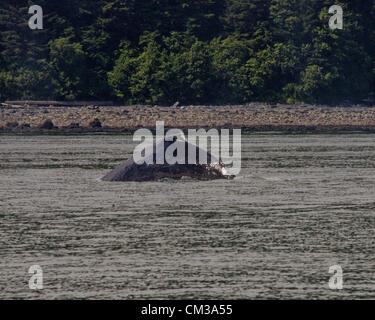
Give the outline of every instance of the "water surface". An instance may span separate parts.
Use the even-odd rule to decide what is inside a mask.
[[[242,140],[242,172],[234,181],[200,181],[188,180],[145,183],[109,183],[96,180],[132,154],[134,144],[131,136],[121,135],[43,136],[0,136],[0,299],[150,299],[181,298],[240,299],[307,299],[375,298],[375,134],[288,135],[274,133],[243,135]],[[334,292],[328,288],[329,266],[340,264],[344,271],[344,290]],[[30,290],[28,268],[39,264],[44,270],[44,289],[37,292]]]

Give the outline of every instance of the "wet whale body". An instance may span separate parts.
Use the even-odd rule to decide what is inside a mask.
[[[186,177],[202,180],[229,179],[227,180],[234,179],[234,175],[228,175],[225,165],[214,157],[208,152],[196,146],[191,144],[185,140],[169,141],[164,140],[164,154],[165,158],[169,157],[165,152],[172,143],[181,145],[178,146],[185,148],[185,164],[170,164],[166,163],[162,164],[157,164],[157,155],[156,151],[158,146],[154,144],[152,158],[142,164],[137,164],[133,157],[125,161],[112,171],[106,175],[100,180],[105,181],[122,182],[129,181],[141,182],[150,181],[156,181],[164,178],[179,179]],[[195,149],[195,164],[189,164],[188,153]],[[207,160],[202,163],[199,162],[200,157],[199,156],[203,151],[207,156]]]

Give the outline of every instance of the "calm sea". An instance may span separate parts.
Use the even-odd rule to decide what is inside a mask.
[[[0,136],[0,299],[183,299],[261,299],[312,299],[375,298],[375,134],[348,134],[290,135],[273,133],[242,135],[242,172],[234,181],[200,181],[188,180],[145,183],[116,183],[98,182],[99,178],[132,154],[134,146],[131,135],[42,136]],[[29,267],[38,264],[43,268],[44,290],[37,291],[29,290]],[[344,289],[337,291],[329,289],[329,266],[340,265],[343,270]]]

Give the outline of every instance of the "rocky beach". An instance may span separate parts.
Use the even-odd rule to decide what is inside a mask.
[[[19,104],[4,103],[0,104],[0,133],[77,133],[100,132],[131,132],[139,128],[155,128],[156,121],[164,121],[166,127],[186,129],[191,128],[239,128],[245,131],[291,131],[300,132],[311,131],[375,131],[375,107],[359,105],[355,106],[319,106],[303,104],[293,105],[253,103],[242,105],[220,106],[181,106],[177,104],[171,107],[145,105],[123,106],[109,106],[97,104],[81,105],[76,103],[68,104],[53,104],[23,103]]]

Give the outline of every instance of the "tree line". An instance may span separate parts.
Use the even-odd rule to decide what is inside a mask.
[[[0,6],[0,99],[114,100],[123,103],[171,104],[177,101],[190,104],[225,103],[243,103],[252,101],[283,102],[335,103],[345,101],[358,102],[373,101],[375,92],[375,2],[364,0],[170,0],[42,0],[35,1],[3,0]],[[331,16],[328,11],[333,4],[342,6],[344,14],[344,30],[331,30],[327,24]],[[44,12],[43,30],[30,30],[28,8],[34,4],[41,6]]]

